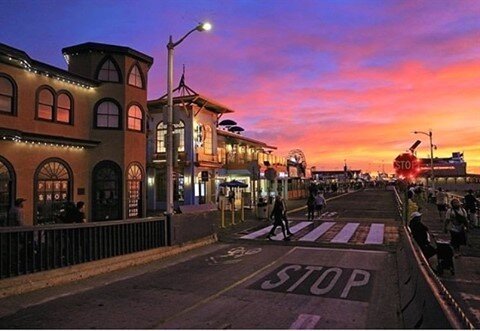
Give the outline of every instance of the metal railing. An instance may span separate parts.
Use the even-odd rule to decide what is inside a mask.
[[[424,278],[427,282],[446,316],[454,328],[470,329],[474,329],[473,325],[467,317],[456,301],[449,292],[438,277],[423,254],[420,248],[414,240],[408,224],[403,225],[409,247],[404,247],[411,250],[415,259],[415,263],[419,266]],[[394,191],[398,210],[402,216],[404,208],[404,203],[395,186]]]
[[[30,227],[16,227],[0,228],[0,278],[6,278],[59,268],[136,252],[166,246],[165,227],[165,220],[157,218],[122,221],[113,221],[97,223],[34,226]]]

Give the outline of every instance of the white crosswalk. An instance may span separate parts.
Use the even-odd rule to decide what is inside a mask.
[[[328,232],[334,230],[338,232],[328,241],[334,243],[348,243],[354,236],[360,225],[358,222],[347,222],[343,224],[340,222],[329,221],[323,222],[306,233],[302,232],[300,236],[297,235],[303,230],[313,224],[313,222],[302,221],[290,227],[290,229],[297,241],[306,242],[314,242],[321,239]],[[381,223],[372,223],[369,227],[367,236],[363,244],[380,245],[384,243],[385,224]],[[272,226],[271,225],[240,237],[243,239],[264,239],[269,231],[271,230]],[[275,236],[271,236],[273,240],[283,240],[283,234],[278,226]],[[341,228],[337,225],[342,225]],[[365,226],[363,226],[364,230],[365,232]]]

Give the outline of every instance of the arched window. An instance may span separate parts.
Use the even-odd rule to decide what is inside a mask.
[[[67,123],[71,123],[72,115],[72,100],[70,96],[68,94],[64,93],[60,93],[58,96],[57,102],[56,121],[58,122]]]
[[[184,152],[185,150],[185,125],[183,121],[181,121],[177,124],[174,124],[174,134],[178,134],[179,140],[178,151],[180,152]]]
[[[37,118],[42,119],[53,121],[54,107],[54,94],[50,89],[46,88],[42,88],[39,92],[38,95],[37,114]]]
[[[142,180],[143,178],[142,171],[139,165],[133,163],[128,169],[127,176],[128,204],[127,217],[130,218],[141,217],[142,213]]]
[[[156,129],[157,138],[156,141],[156,153],[166,153],[165,136],[167,132],[167,127],[163,122],[159,122]]]
[[[115,162],[109,161],[102,161],[96,165],[93,171],[93,176],[92,180],[93,184],[92,195],[92,217],[94,221],[109,220],[115,220],[122,219],[122,172],[120,167]]]
[[[96,119],[95,123],[97,128],[107,128],[116,129],[120,128],[120,120],[121,118],[119,105],[112,101],[107,100],[101,101],[97,104],[96,109]]]
[[[131,70],[128,79],[128,84],[139,88],[143,88],[143,84],[142,75],[138,65],[134,65]]]
[[[139,106],[135,105],[132,105],[128,110],[128,129],[142,132],[143,130],[143,113]]]
[[[15,106],[16,102],[15,98],[16,92],[15,86],[12,80],[7,77],[0,74],[0,114],[15,114]]]
[[[65,202],[71,201],[72,177],[72,172],[66,163],[59,159],[47,159],[37,169],[34,180],[35,180],[36,196],[35,195],[36,205],[36,211],[35,224],[54,223],[61,222],[60,216],[61,212],[60,212]]]
[[[8,225],[8,213],[13,203],[14,198],[15,178],[13,168],[8,161],[0,157],[0,226],[4,226]]]
[[[106,58],[102,63],[98,72],[97,79],[101,81],[114,82],[119,82],[121,81],[120,77],[121,77],[119,68],[116,62],[111,58]]]
[[[205,125],[204,128],[204,150],[205,154],[209,154],[209,155],[213,154],[213,135],[211,126],[207,125]]]

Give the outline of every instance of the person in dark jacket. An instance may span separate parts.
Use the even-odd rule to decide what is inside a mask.
[[[272,228],[267,236],[267,239],[272,240],[271,236],[273,236],[277,227],[277,226],[281,226],[282,231],[284,238],[285,241],[291,240],[286,236],[285,227],[283,223],[284,209],[284,204],[281,198],[278,194],[275,199],[274,206],[272,211],[270,217],[274,219],[274,222]]]
[[[477,227],[478,227],[477,208],[477,207],[479,203],[477,199],[474,195],[472,190],[471,188],[466,196],[465,194],[464,200],[465,202],[464,207],[468,214],[469,226],[470,228]]]
[[[418,212],[413,212],[410,217],[410,221],[409,226],[413,237],[422,251],[424,255],[427,259],[434,255],[435,255],[435,249],[430,243],[428,235],[428,227],[421,222],[422,213]]]

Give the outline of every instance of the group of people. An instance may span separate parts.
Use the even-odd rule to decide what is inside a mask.
[[[455,257],[461,256],[461,247],[467,245],[467,231],[472,228],[478,227],[477,208],[480,204],[479,200],[473,195],[473,190],[469,190],[467,195],[465,195],[463,206],[459,198],[452,198],[449,202],[449,195],[444,189],[439,188],[435,196],[435,201],[439,215],[439,219],[443,226],[444,233],[450,233],[450,244],[453,248]],[[412,236],[420,247],[427,258],[435,254],[428,238],[428,227],[421,222],[421,207],[419,210],[411,214],[409,226],[412,232]]]
[[[315,217],[315,214],[317,214],[317,217],[320,218],[322,210],[326,207],[326,200],[324,196],[321,192],[317,192],[316,195],[312,194],[310,194],[307,200],[307,213],[308,211],[307,217],[309,221],[313,221]]]
[[[85,204],[82,200],[76,203],[71,202],[67,202],[61,207],[59,218],[62,223],[82,223],[86,222],[85,214],[83,210]],[[8,218],[6,226],[26,226],[25,219],[25,213],[23,209],[24,208],[23,204],[26,199],[22,198],[17,198],[8,213]]]

